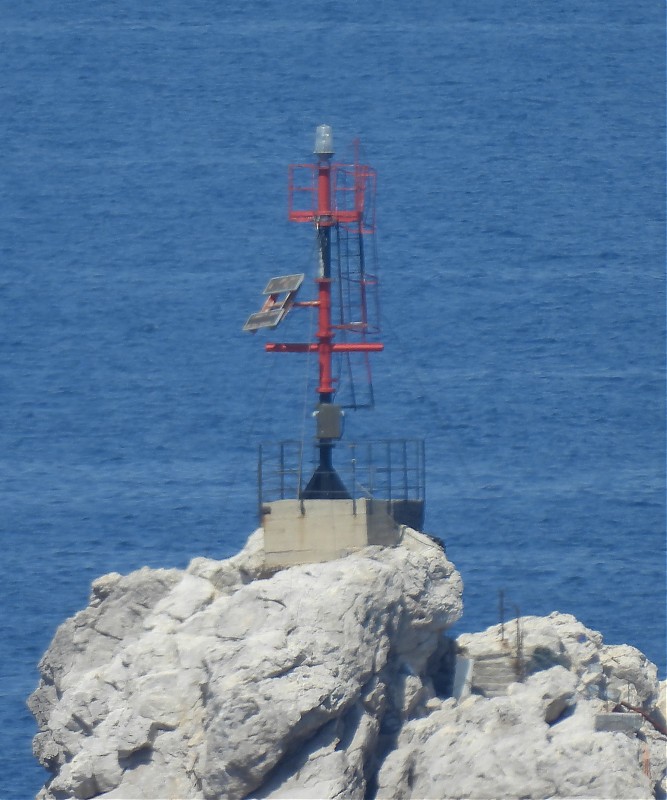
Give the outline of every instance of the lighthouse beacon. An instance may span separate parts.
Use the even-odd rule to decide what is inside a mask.
[[[313,226],[316,258],[313,268],[314,298],[307,300],[300,297],[306,274],[294,274],[271,278],[263,292],[266,298],[261,310],[248,317],[244,331],[276,328],[292,309],[308,309],[317,316],[315,342],[265,343],[267,352],[312,354],[318,365],[317,399],[314,404],[315,434],[311,441],[286,440],[260,444],[258,462],[258,509],[264,533],[265,558],[267,569],[334,559],[369,545],[394,546],[400,541],[402,525],[421,530],[424,517],[424,440],[395,439],[346,441],[342,431],[345,409],[371,408],[374,402],[369,356],[384,349],[380,340],[375,234],[376,171],[360,162],[356,143],[353,163],[335,162],[332,127],[320,124],[315,132],[314,163],[289,165],[289,220]]]

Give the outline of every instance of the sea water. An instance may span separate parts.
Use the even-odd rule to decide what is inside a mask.
[[[650,0],[565,0],[551,5],[518,0],[302,3],[259,0],[140,3],[27,0],[2,5],[1,45],[0,350],[2,717],[3,797],[29,798],[46,777],[29,752],[35,728],[24,702],[38,680],[36,665],[59,623],[86,604],[90,582],[99,574],[148,566],[185,566],[193,556],[228,557],[256,526],[255,448],[262,439],[311,437],[315,366],[309,358],[264,353],[265,336],[240,333],[270,276],[312,270],[312,230],[286,221],[286,165],[310,160],[315,125],[332,124],[338,153],[345,158],[353,137],[361,136],[366,160],[378,169],[378,232],[385,352],[373,358],[376,410],[348,414],[346,437],[424,436],[427,446],[427,531],[442,538],[465,583],[465,615],[456,630],[475,630],[498,622],[498,591],[523,614],[572,613],[612,643],[629,642],[665,669],[664,19]],[[289,319],[280,335],[298,337],[298,322]]]

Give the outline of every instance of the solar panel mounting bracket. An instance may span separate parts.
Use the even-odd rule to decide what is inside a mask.
[[[259,312],[250,315],[242,329],[254,333],[260,329],[277,327],[284,318],[292,306],[298,291],[305,277],[305,273],[295,274],[275,277],[269,280],[263,294],[268,296]]]

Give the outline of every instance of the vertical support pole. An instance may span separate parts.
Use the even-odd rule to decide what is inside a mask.
[[[356,518],[357,513],[356,500],[357,487],[356,474],[356,444],[352,442],[352,492],[353,514]]]
[[[302,488],[303,468],[303,441],[297,442],[298,448],[298,461],[297,459],[298,466],[297,483],[298,497],[301,497]]]
[[[420,443],[421,465],[421,477],[422,495],[422,499],[425,503],[425,471],[426,467],[425,462],[425,442],[422,440]]]
[[[331,197],[331,153],[318,153],[317,204],[316,231],[319,254],[319,266],[317,282],[318,288],[318,326],[317,335],[318,345],[319,379],[318,391],[320,404],[330,404],[333,396],[332,373],[332,344],[333,334],[331,324],[331,226],[332,220]],[[331,439],[322,438],[318,440],[319,456],[319,470],[324,474],[333,472],[332,458],[334,445]]]
[[[369,478],[370,509],[370,513],[372,513],[374,496],[374,475],[373,452],[372,442],[369,442],[367,449],[367,458]]]
[[[262,480],[263,478],[262,471],[263,451],[261,443],[258,449],[258,477],[257,483],[258,489],[258,514],[260,525],[262,521],[262,504],[263,487]]]
[[[504,641],[504,627],[505,617],[504,594],[504,590],[500,588],[499,593],[499,617],[500,625],[501,641]]]
[[[317,332],[319,363],[319,381],[318,390],[320,403],[330,403],[334,389],[332,381],[332,343],[333,335],[331,325],[331,278],[318,278],[318,328]],[[322,230],[318,230],[318,238]],[[331,233],[327,227],[327,233]]]
[[[408,474],[407,451],[407,443],[404,439],[402,442],[403,467],[404,489],[404,499],[407,503],[408,497]]]
[[[388,484],[387,489],[390,513],[393,509],[392,482],[392,470],[391,447],[391,443],[388,439],[386,443],[386,462],[387,480]]]
[[[305,508],[302,490],[302,476],[303,472],[302,468],[303,462],[303,441],[298,442],[299,450],[299,463],[298,486],[298,495],[300,503],[300,511],[302,516],[305,516]]]
[[[331,347],[333,336],[331,324],[331,230],[332,220],[331,197],[331,154],[320,154],[318,166],[318,185],[317,189],[318,203],[316,221],[316,228],[319,253],[318,290],[319,309],[318,322],[319,385],[320,403],[331,403],[333,391],[331,361]]]

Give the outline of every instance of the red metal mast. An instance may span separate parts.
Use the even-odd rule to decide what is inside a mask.
[[[318,249],[317,300],[298,302],[294,299],[304,276],[294,275],[273,279],[265,291],[269,296],[261,311],[248,320],[244,329],[254,331],[262,327],[275,327],[291,307],[316,307],[318,311],[317,341],[305,343],[266,343],[265,350],[278,353],[304,353],[317,352],[319,368],[317,419],[317,445],[319,449],[319,464],[301,496],[305,499],[346,499],[350,496],[331,463],[335,441],[342,436],[342,409],[332,402],[336,392],[331,360],[335,353],[369,353],[383,350],[383,344],[364,339],[370,330],[366,305],[366,281],[363,268],[363,236],[374,232],[373,199],[375,184],[375,170],[359,163],[355,155],[354,165],[333,163],[333,138],[330,126],[320,125],[316,131],[314,155],[318,158],[316,164],[291,165],[289,175],[289,220],[297,222],[309,222],[314,225]],[[341,313],[341,324],[334,324],[332,317],[332,230],[339,248],[342,234],[355,236],[359,246],[359,289],[360,320],[353,320]],[[338,329],[360,335],[361,341],[334,341]],[[305,185],[295,183],[296,173],[307,178]]]
[[[331,127],[321,124],[315,135],[314,163],[289,165],[289,221],[312,224],[317,246],[317,262],[314,278],[316,292],[312,299],[298,302],[296,298],[305,277],[303,273],[272,277],[264,290],[265,304],[247,319],[243,330],[251,332],[278,326],[291,308],[317,309],[317,328],[311,341],[267,343],[265,349],[275,353],[317,353],[319,374],[317,386],[316,441],[319,459],[305,489],[302,480],[303,442],[280,442],[278,447],[260,445],[258,470],[259,508],[269,552],[275,564],[286,563],[285,544],[290,541],[289,563],[300,557],[313,561],[313,553],[343,553],[336,541],[320,546],[321,526],[316,519],[311,526],[305,518],[309,509],[340,514],[346,551],[351,541],[362,543],[393,541],[397,524],[422,529],[424,512],[424,447],[422,441],[395,440],[347,442],[348,457],[340,453],[341,478],[333,466],[333,451],[342,434],[343,408],[373,407],[373,395],[370,374],[370,353],[383,350],[383,345],[373,338],[379,333],[379,308],[377,301],[376,249],[374,245],[376,172],[361,162],[356,142],[353,163],[335,162]],[[357,389],[355,376],[360,374],[360,362],[364,362],[368,391]],[[281,512],[272,516],[272,507],[264,501],[283,503]],[[356,517],[359,507],[362,527],[347,518],[349,513]],[[285,523],[288,519],[294,524],[286,539]],[[370,524],[376,501],[379,514]],[[323,505],[312,501],[347,501]],[[333,403],[339,391],[341,406]]]
[[[332,201],[332,176],[345,166],[331,163],[333,152],[333,139],[330,126],[322,125],[317,128],[314,154],[318,157],[318,165],[292,165],[290,173],[290,203],[289,220],[297,222],[313,222],[315,227],[319,253],[319,266],[316,281],[318,288],[318,300],[310,303],[294,302],[293,306],[304,306],[313,305],[318,307],[318,318],[317,343],[267,343],[264,348],[270,352],[317,352],[319,363],[319,383],[317,389],[320,396],[320,403],[330,403],[335,393],[332,374],[332,354],[340,352],[377,352],[383,350],[383,344],[375,342],[334,342],[335,330],[332,323],[331,308],[331,227],[342,223],[363,228],[365,179],[372,170],[368,167],[357,162],[353,165],[354,181],[352,188],[344,190],[353,192],[354,208],[339,208]],[[292,177],[295,169],[311,170],[315,179],[316,207],[309,209],[294,210],[293,206],[294,186]]]

